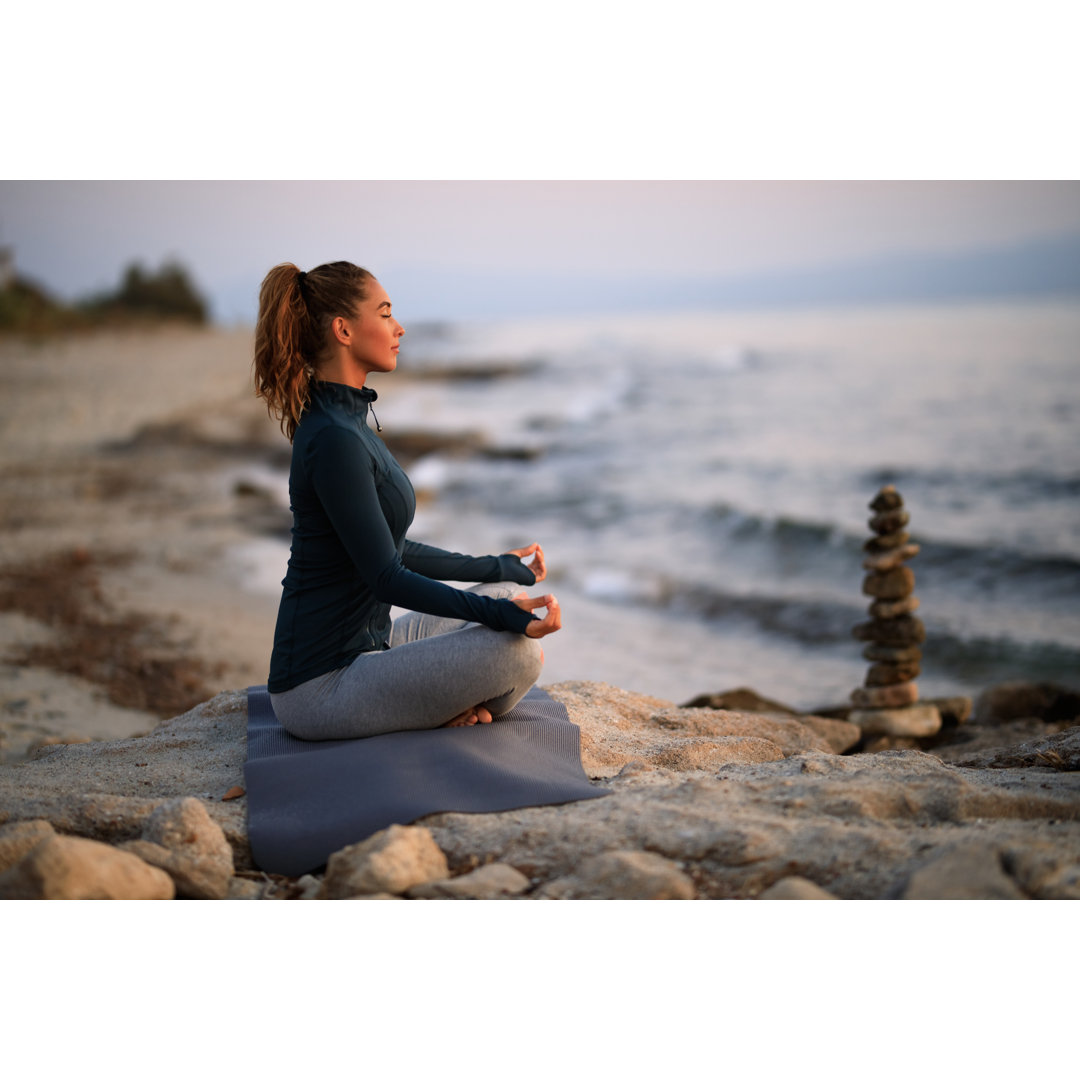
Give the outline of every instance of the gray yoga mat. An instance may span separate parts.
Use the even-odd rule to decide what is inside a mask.
[[[276,720],[265,685],[248,688],[248,756],[244,767],[251,848],[256,864],[265,871],[294,877],[320,869],[335,850],[360,841],[391,824],[407,824],[434,812],[491,812],[601,797],[609,793],[591,785],[581,765],[579,731],[563,707],[537,686],[507,715],[491,724],[394,733],[360,739],[311,742],[291,737]]]

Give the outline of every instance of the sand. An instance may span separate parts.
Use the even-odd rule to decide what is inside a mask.
[[[72,335],[39,343],[0,339],[0,570],[0,764],[24,760],[40,743],[120,738],[149,731],[163,718],[223,690],[266,681],[277,598],[247,586],[235,553],[282,521],[263,485],[267,469],[287,457],[288,445],[250,388],[251,331],[165,327],[153,330]]]

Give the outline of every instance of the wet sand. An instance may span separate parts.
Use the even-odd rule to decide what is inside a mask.
[[[155,330],[74,335],[39,343],[0,339],[0,390],[4,404],[0,421],[0,764],[20,761],[42,743],[117,738],[141,733],[223,689],[265,682],[277,599],[246,588],[233,552],[269,527],[281,527],[281,513],[260,486],[260,472],[287,457],[288,445],[250,389],[251,332],[164,327]]]

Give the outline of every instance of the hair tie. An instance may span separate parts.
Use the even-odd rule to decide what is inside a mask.
[[[303,285],[307,275],[306,271],[298,271],[298,284]]]

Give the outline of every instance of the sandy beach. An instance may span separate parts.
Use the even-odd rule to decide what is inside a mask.
[[[288,452],[286,442],[250,389],[250,331],[164,327],[151,330],[74,335],[45,341],[0,340],[0,384],[4,403],[0,434],[0,763],[16,763],[42,743],[111,739],[147,732],[163,719],[226,689],[265,681],[277,602],[269,595],[245,589],[231,552],[259,533],[266,502],[250,479],[267,462]]]

